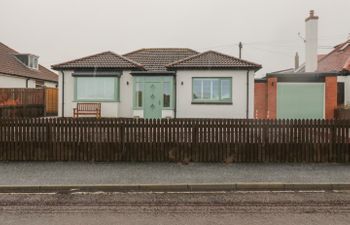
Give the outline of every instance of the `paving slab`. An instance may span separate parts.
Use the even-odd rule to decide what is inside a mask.
[[[71,162],[10,162],[8,163],[0,163],[0,185],[93,185],[106,184],[110,185],[135,184],[209,184],[246,183],[281,183],[285,184],[292,183],[312,184],[323,183],[350,183],[350,164],[232,164],[210,163],[191,163],[187,165],[172,163],[93,163]]]

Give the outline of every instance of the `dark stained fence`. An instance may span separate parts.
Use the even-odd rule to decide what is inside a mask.
[[[34,117],[42,117],[48,115],[57,115],[58,108],[57,95],[57,89],[55,88],[5,88],[0,88],[0,118],[11,118]]]
[[[46,161],[113,161],[166,162],[170,161],[193,162],[289,162],[334,162],[345,163],[350,162],[350,120],[276,120],[182,119],[169,119],[155,120],[133,119],[53,118],[48,119],[38,118],[30,119],[0,119],[0,160],[7,161],[39,160]]]

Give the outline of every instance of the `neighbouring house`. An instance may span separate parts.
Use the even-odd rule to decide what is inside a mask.
[[[255,80],[255,118],[262,119],[332,119],[334,116],[334,111],[337,106],[337,73],[310,73],[270,73],[263,79],[259,79]]]
[[[52,66],[53,69],[59,71],[59,115],[63,117],[71,117],[77,104],[84,102],[101,103],[101,113],[103,117],[128,117],[151,118],[254,118],[254,76],[256,71],[260,69],[261,65],[213,51],[208,51],[201,53],[185,48],[149,48],[135,51],[123,55],[119,55],[109,51],[58,64]]]
[[[306,19],[305,56],[305,63],[299,66],[299,58],[297,53],[295,59],[295,68],[268,73],[264,79],[255,79],[255,118],[263,119],[268,118],[272,119],[277,118],[287,118],[302,119],[306,118],[319,119],[334,119],[334,111],[339,105],[350,104],[350,83],[349,70],[346,69],[346,63],[350,58],[350,39],[336,46],[330,53],[323,55],[318,54],[317,50],[318,46],[318,21],[319,17],[315,15],[313,9]]]
[[[33,54],[26,54],[20,53],[13,49],[0,42],[0,88],[23,88],[50,87],[56,87],[58,83],[58,75],[55,73],[44,67],[39,64],[39,57]]]

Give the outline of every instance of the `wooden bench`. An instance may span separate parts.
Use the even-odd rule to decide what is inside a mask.
[[[80,117],[78,116],[81,115],[96,115],[96,118],[100,118],[101,116],[101,103],[77,103],[77,108],[74,108],[73,111],[73,116],[76,118]]]

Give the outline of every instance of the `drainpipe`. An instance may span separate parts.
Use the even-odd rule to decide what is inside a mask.
[[[177,77],[175,73],[174,80],[174,118],[176,118],[176,114],[177,108],[176,109],[177,103]]]
[[[64,117],[64,80],[65,82],[64,77],[64,73],[65,72],[61,71],[62,77],[62,103],[61,101],[62,107],[61,105],[62,111],[62,117]]]
[[[245,84],[247,85],[246,90],[247,88],[246,95],[246,119],[249,119],[249,71],[248,69],[246,76],[247,83]]]
[[[26,88],[28,88],[28,83],[30,79],[31,78],[27,78],[26,81]]]

